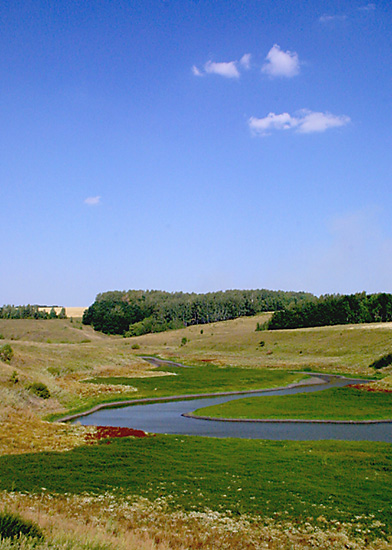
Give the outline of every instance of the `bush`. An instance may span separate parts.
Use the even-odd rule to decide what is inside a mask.
[[[131,348],[131,349],[135,349],[134,350],[140,349],[140,345],[136,343],[132,345]]]
[[[30,391],[37,396],[43,399],[48,399],[50,396],[50,392],[46,385],[43,383],[37,382],[30,385],[29,388]]]
[[[392,364],[392,353],[390,353],[383,356],[368,366],[371,368],[380,369],[388,366]]]
[[[186,337],[183,337],[181,341],[181,346],[187,345],[186,344],[188,341]]]
[[[58,318],[61,319],[65,319],[67,318],[66,313],[66,311],[64,307],[62,307],[60,313],[58,314]]]
[[[30,521],[23,518],[16,514],[12,514],[7,512],[2,512],[4,513],[0,513],[0,538],[15,538],[23,535],[34,538],[43,539],[43,535],[41,529],[37,525]]]
[[[11,360],[13,356],[13,351],[10,345],[8,344],[6,344],[0,347],[0,359],[5,362],[9,363]]]

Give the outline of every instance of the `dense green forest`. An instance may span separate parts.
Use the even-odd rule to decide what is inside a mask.
[[[392,321],[392,294],[381,293],[375,294],[358,293],[351,295],[328,295],[322,296],[315,300],[293,305],[285,308],[279,311],[275,311],[267,326],[269,330],[322,326],[329,325],[367,323]]]
[[[230,290],[203,294],[149,290],[110,291],[98,295],[95,301],[85,312],[83,316],[83,323],[91,325],[97,330],[109,334],[121,334],[129,336],[135,336],[148,333],[180,328],[191,325],[208,323],[232,319],[243,316],[250,316],[262,312],[273,311],[317,300],[312,294],[303,292],[293,292],[264,290]]]
[[[45,319],[62,318],[66,318],[65,308],[62,308],[57,316],[56,312],[53,306],[49,312],[41,309],[40,308],[45,306],[32,305],[28,305],[15,306],[13,305],[5,305],[0,308],[0,318],[5,319]]]

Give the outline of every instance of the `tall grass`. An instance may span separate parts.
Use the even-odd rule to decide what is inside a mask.
[[[316,527],[309,524],[302,527],[287,521],[277,522],[273,520],[263,521],[255,519],[251,521],[246,517],[233,517],[226,513],[219,513],[210,511],[185,513],[181,511],[168,512],[161,503],[152,504],[142,499],[126,499],[106,493],[99,496],[85,495],[80,496],[32,495],[16,493],[0,494],[0,502],[6,501],[8,506],[26,518],[38,523],[45,533],[45,543],[33,548],[60,550],[198,550],[267,550],[389,550],[392,541],[378,540],[369,541],[364,534],[350,535],[344,525],[335,525]],[[11,546],[9,541],[0,541],[0,549],[22,548],[22,550],[32,550],[33,545],[24,539],[20,539],[20,546]]]

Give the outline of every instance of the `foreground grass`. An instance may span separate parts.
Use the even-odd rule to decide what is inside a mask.
[[[0,458],[0,489],[33,493],[49,492],[66,494],[101,493],[116,490],[120,496],[144,497],[151,501],[162,500],[171,510],[196,511],[214,510],[238,517],[243,515],[290,522],[300,525],[308,522],[314,525],[342,525],[368,537],[387,536],[392,533],[392,457],[390,444],[359,442],[286,442],[167,436],[157,436],[143,439],[112,440],[111,445],[84,446],[65,453],[43,453],[30,455],[6,456]]]
[[[345,526],[337,523],[319,528],[308,523],[302,526],[288,522],[277,522],[271,519],[235,517],[229,513],[220,513],[209,510],[197,512],[168,511],[162,499],[152,504],[147,499],[123,497],[106,492],[98,496],[84,494],[78,495],[29,494],[16,492],[0,493],[0,508],[5,507],[40,525],[45,535],[45,543],[35,546],[33,542],[18,540],[14,542],[8,540],[0,541],[0,550],[15,548],[26,550],[150,550],[232,550],[311,550],[390,550],[390,541],[378,539],[370,541],[365,533],[356,533],[355,538],[349,534]]]
[[[265,419],[308,419],[331,420],[355,420],[353,421],[392,419],[392,393],[370,392],[353,388],[336,388],[313,393],[301,393],[293,395],[279,396],[250,397],[196,410],[193,414],[203,416],[218,418]]]

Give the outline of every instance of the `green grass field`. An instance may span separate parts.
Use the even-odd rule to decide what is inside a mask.
[[[137,397],[156,397],[176,395],[218,392],[237,391],[283,386],[303,380],[307,376],[299,373],[291,373],[286,370],[270,369],[261,369],[234,367],[220,367],[212,365],[194,366],[187,368],[166,365],[156,368],[155,372],[165,373],[165,376],[149,378],[103,377],[85,380],[86,383],[122,385],[131,386],[137,389]]]
[[[370,392],[353,388],[336,388],[314,393],[301,393],[293,395],[278,396],[250,397],[196,410],[193,414],[203,416],[219,418],[267,419],[309,419],[332,420],[355,420],[353,421],[392,419],[392,393]]]
[[[170,509],[201,511],[206,509],[228,511],[234,516],[243,515],[293,522],[299,524],[309,521],[321,524],[327,522],[349,524],[354,532],[359,529],[371,537],[389,534],[392,528],[392,456],[389,444],[358,442],[284,442],[168,436],[157,436],[143,439],[112,440],[111,444],[80,447],[65,453],[43,453],[0,458],[0,489],[11,491],[59,493],[102,493],[106,491],[117,491],[119,495],[139,495],[153,500],[162,499]]]

